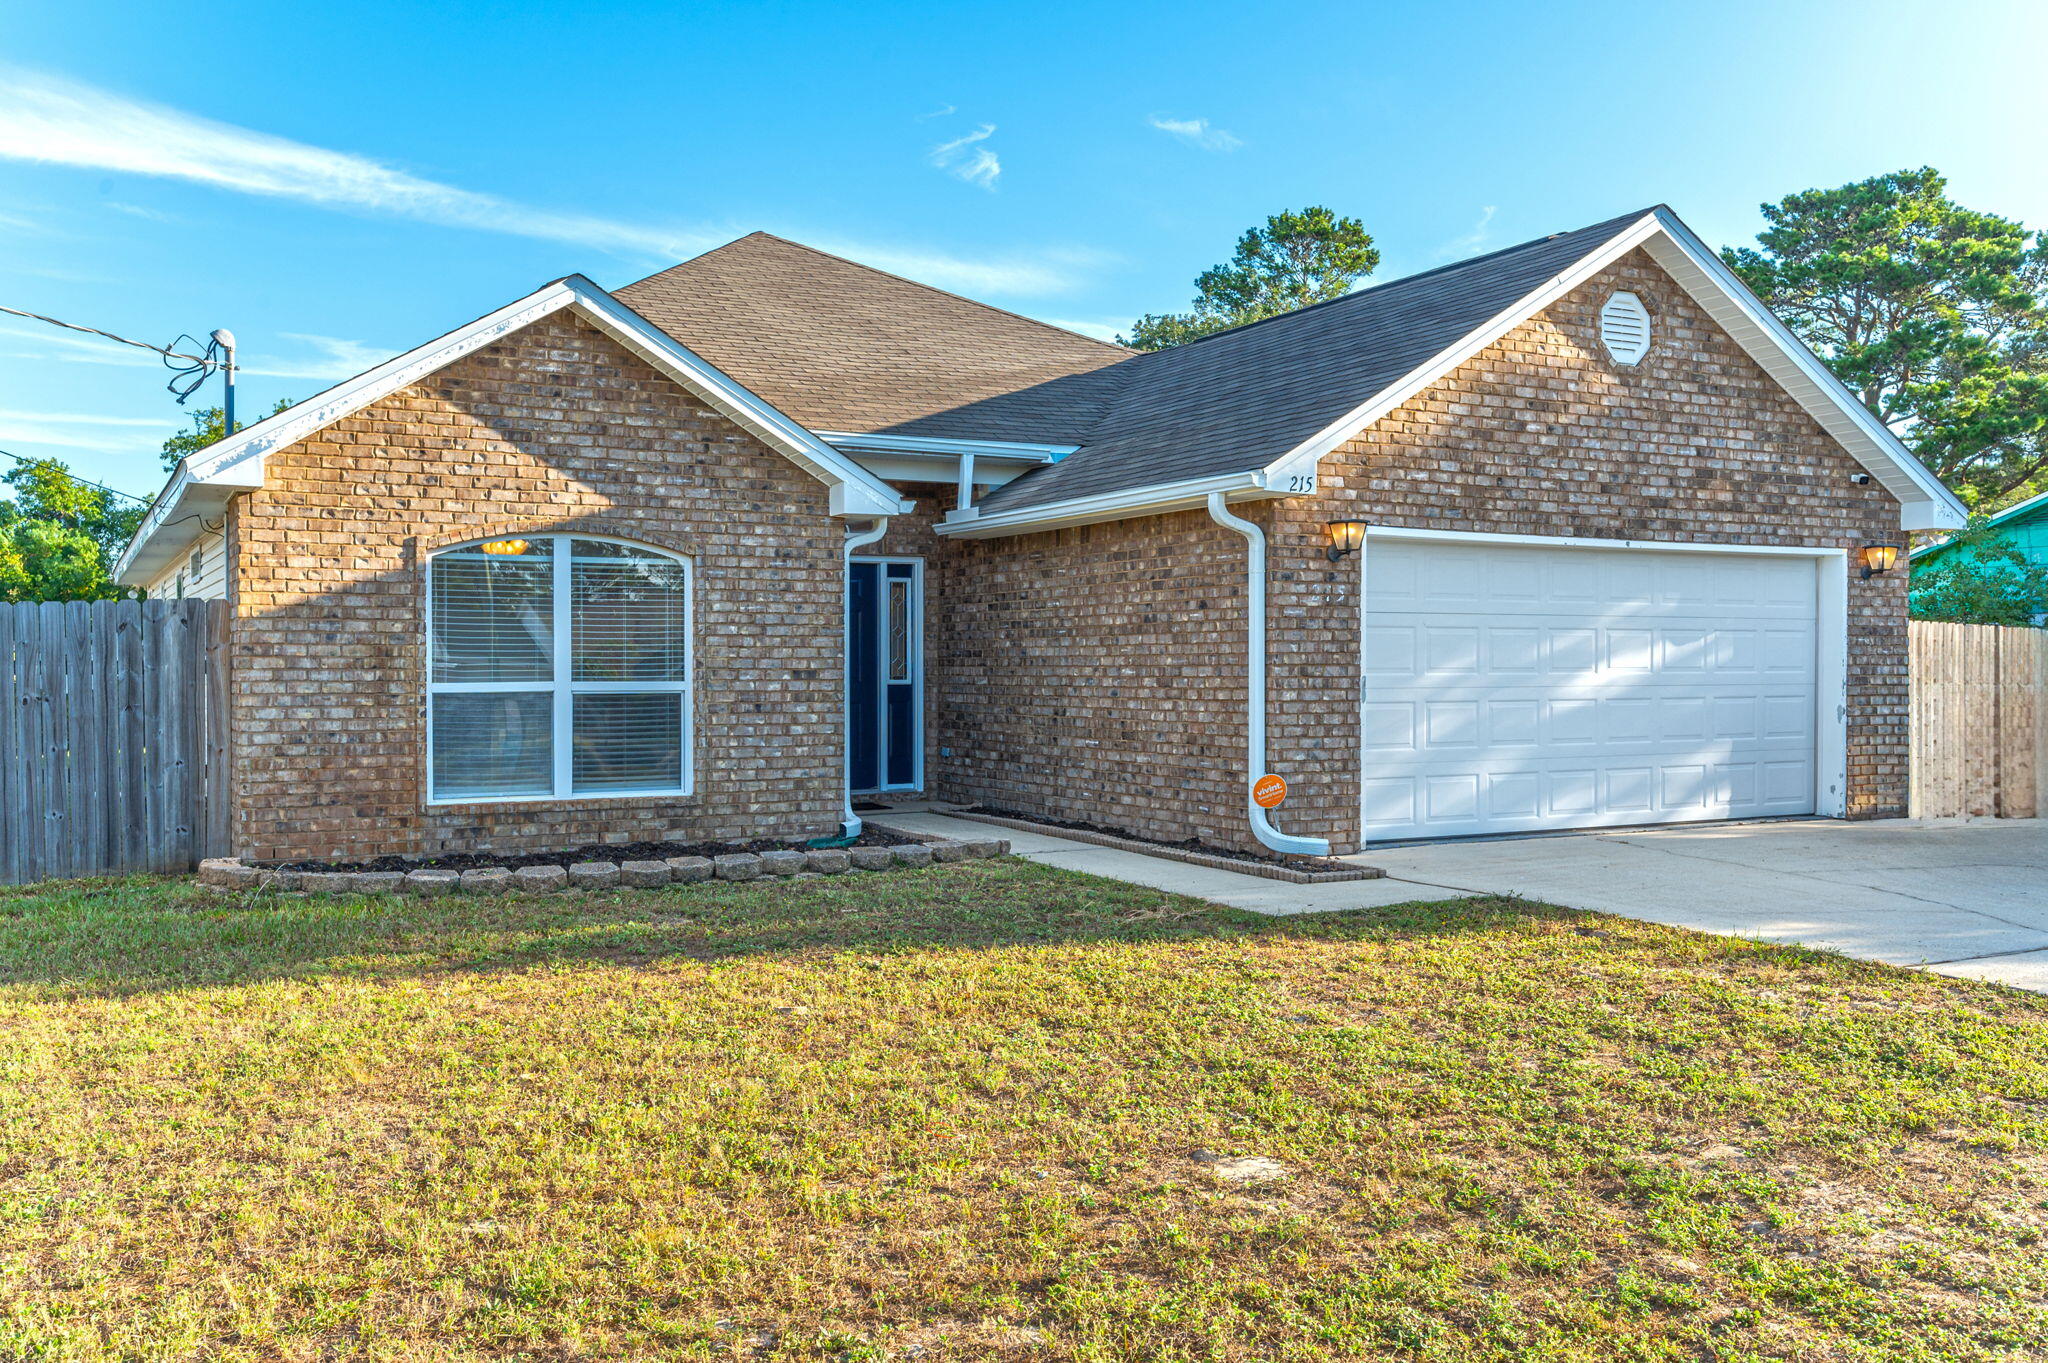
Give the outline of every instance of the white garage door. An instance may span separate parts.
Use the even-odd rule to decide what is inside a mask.
[[[1368,841],[1809,813],[1816,808],[1816,565],[1812,558],[1499,545],[1373,538],[1367,547],[1363,791]]]

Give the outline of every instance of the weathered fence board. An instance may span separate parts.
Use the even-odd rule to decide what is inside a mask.
[[[0,883],[113,873],[186,871],[201,858],[227,854],[230,810],[226,677],[229,612],[225,601],[180,600],[0,605]]]
[[[2048,782],[2048,630],[1915,621],[1910,624],[1911,732],[1911,813],[1916,817],[1982,816],[2028,818],[2043,814],[2044,782]]]

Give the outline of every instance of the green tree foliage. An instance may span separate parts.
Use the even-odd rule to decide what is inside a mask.
[[[180,462],[225,437],[225,413],[221,406],[190,413],[191,430],[174,435],[163,442],[161,449],[163,466],[168,471],[176,468]],[[280,399],[268,415],[275,415],[288,409],[291,403]],[[237,421],[236,431],[246,429],[249,423]]]
[[[19,465],[0,478],[10,495],[0,501],[0,601],[98,600],[128,595],[110,579],[110,567],[141,521],[145,508],[75,479],[63,463],[53,460],[34,460]]]
[[[1833,189],[1811,189],[1761,207],[1767,224],[1756,249],[1724,250],[1725,261],[1931,469],[1972,505],[1988,509],[2013,500],[2048,472],[2048,242],[2015,221],[1965,208],[1948,198],[1943,176],[1926,168],[1883,175]]]
[[[1139,319],[1120,344],[1151,351],[1178,345],[1236,326],[1344,295],[1379,264],[1380,255],[1359,219],[1339,217],[1328,207],[1314,206],[1270,216],[1263,227],[1245,231],[1231,260],[1202,272],[1195,281],[1198,292],[1188,313],[1148,315]]]
[[[1987,625],[2027,626],[2048,613],[2048,569],[2030,563],[2018,549],[1987,531],[1981,520],[1957,536],[1952,549],[1912,569],[1909,585],[1909,612],[1916,619]]]

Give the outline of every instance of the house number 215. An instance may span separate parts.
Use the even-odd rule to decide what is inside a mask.
[[[1289,475],[1287,490],[1289,494],[1312,493],[1316,490],[1316,474],[1308,474]]]

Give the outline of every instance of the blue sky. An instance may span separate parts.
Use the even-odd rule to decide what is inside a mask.
[[[1140,313],[1184,307],[1194,273],[1227,255],[1236,234],[1275,210],[1320,202],[1363,219],[1383,249],[1382,280],[1664,200],[1716,245],[1751,239],[1759,201],[1903,167],[1936,164],[1968,204],[2048,226],[2048,6],[2014,1],[1661,4],[1140,4],[488,4],[162,7],[77,0],[0,12],[0,302],[158,343],[225,325],[242,342],[244,413],[302,397],[571,271],[614,287],[749,230],[766,229],[1032,315],[1106,335]],[[155,446],[183,422],[154,357],[0,315],[0,450],[65,458],[79,473],[143,494],[161,481]]]

